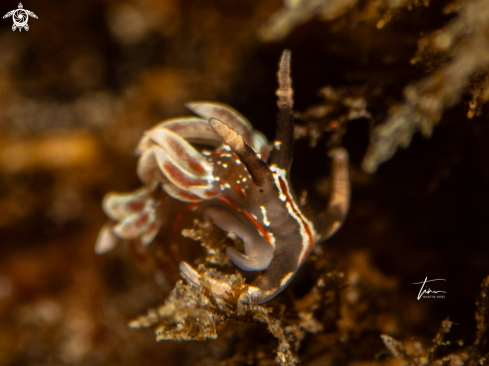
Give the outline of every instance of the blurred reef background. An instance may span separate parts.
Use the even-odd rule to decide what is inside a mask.
[[[48,0],[22,3],[39,17],[29,19],[29,32],[12,31],[12,18],[0,20],[0,366],[35,365],[274,365],[278,342],[263,324],[225,324],[218,329],[218,340],[195,342],[156,342],[152,329],[130,329],[128,322],[164,302],[178,279],[178,263],[167,256],[165,271],[155,271],[155,264],[135,244],[123,243],[114,252],[98,257],[93,251],[97,235],[105,220],[100,201],[108,191],[130,191],[139,187],[134,150],[144,130],[165,119],[190,114],[184,103],[201,100],[219,101],[234,107],[248,119],[272,141],[276,125],[276,70],[280,54],[284,48],[292,50],[292,73],[297,115],[295,133],[296,143],[292,179],[297,194],[307,189],[310,205],[324,205],[328,196],[329,147],[346,146],[351,158],[352,204],[345,224],[333,238],[320,245],[294,280],[292,287],[270,305],[277,319],[299,319],[293,352],[302,365],[433,365],[486,364],[487,344],[489,268],[489,110],[484,103],[489,97],[489,0],[390,0],[223,0],[59,1]],[[444,278],[445,299],[416,299],[423,278]],[[18,7],[17,1],[4,0],[0,5],[2,15]],[[201,250],[198,242],[192,240],[185,250]],[[286,314],[292,308],[299,309],[296,315]]]

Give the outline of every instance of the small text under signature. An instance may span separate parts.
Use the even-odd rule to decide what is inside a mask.
[[[417,299],[418,300],[425,294],[429,294],[431,293],[435,294],[440,293],[447,293],[444,291],[436,291],[432,290],[426,286],[425,288],[425,286],[427,282],[440,281],[447,281],[444,279],[438,279],[428,280],[427,276],[423,282],[413,283],[414,284],[422,284],[421,288],[418,294]]]

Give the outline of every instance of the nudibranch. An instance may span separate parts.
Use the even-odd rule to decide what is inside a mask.
[[[278,125],[274,144],[269,144],[263,134],[255,130],[242,114],[227,105],[209,102],[190,102],[187,107],[200,117],[183,117],[164,121],[146,132],[140,141],[137,150],[139,156],[137,172],[145,187],[128,194],[109,194],[104,198],[103,209],[112,221],[101,229],[96,246],[96,252],[101,253],[112,249],[118,240],[140,238],[142,244],[149,244],[163,225],[172,219],[168,209],[168,199],[192,203],[196,213],[212,221],[218,227],[241,238],[244,244],[244,253],[227,247],[226,254],[234,264],[245,271],[264,271],[263,275],[248,287],[248,292],[240,296],[243,302],[261,304],[276,296],[289,284],[315,244],[326,239],[336,232],[344,220],[349,207],[350,193],[347,150],[340,147],[330,151],[332,162],[332,179],[330,199],[324,213],[305,215],[291,187],[290,172],[293,155],[293,92],[290,71],[291,52],[286,49],[280,60],[278,74]],[[181,261],[180,266],[181,275],[199,285],[199,274],[190,264]],[[201,151],[191,144],[210,147]]]

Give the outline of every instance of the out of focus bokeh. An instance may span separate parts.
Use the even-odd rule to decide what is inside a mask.
[[[145,262],[131,243],[122,243],[113,252],[98,256],[93,250],[98,233],[106,219],[100,204],[107,191],[127,192],[139,188],[134,150],[144,131],[164,119],[191,114],[184,103],[201,100],[218,101],[233,106],[272,141],[276,125],[276,69],[282,49],[291,49],[296,118],[296,147],[291,175],[296,193],[306,190],[312,207],[326,204],[328,195],[329,148],[343,145],[351,156],[352,204],[346,223],[334,237],[320,245],[313,257],[327,258],[329,269],[345,277],[334,298],[321,303],[330,312],[322,327],[308,330],[295,348],[303,365],[355,365],[403,362],[433,362],[457,353],[462,363],[474,362],[487,351],[482,304],[476,321],[476,304],[484,278],[489,274],[489,135],[488,110],[484,103],[489,97],[489,1],[347,0],[218,0],[64,1],[42,0],[21,3],[39,18],[29,17],[29,31],[12,31],[12,17],[0,21],[0,365],[274,365],[277,342],[263,325],[229,324],[218,329],[219,339],[201,342],[156,342],[153,329],[130,329],[127,322],[163,303],[178,279],[178,266],[168,258],[168,276],[155,276],[154,264]],[[446,291],[444,299],[417,299],[419,284],[426,278],[447,280],[434,288]],[[291,291],[298,298],[307,293],[315,277],[312,265],[306,265],[295,279]],[[453,343],[428,349],[445,319],[455,322],[445,340]],[[17,1],[3,0],[0,4],[0,16],[19,7]],[[477,351],[460,352],[472,343]]]

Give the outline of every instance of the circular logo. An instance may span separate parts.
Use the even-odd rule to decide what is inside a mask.
[[[26,10],[22,9],[16,9],[12,15],[13,21],[15,26],[19,28],[21,28],[27,25],[28,19],[28,14]]]

